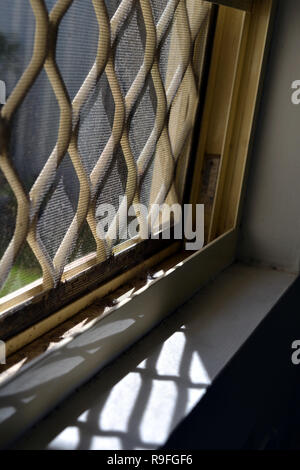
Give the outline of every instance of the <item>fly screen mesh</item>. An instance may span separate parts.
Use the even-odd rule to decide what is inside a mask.
[[[141,229],[138,213],[128,215],[127,207],[142,202],[150,211],[153,204],[182,202],[185,176],[199,90],[210,12],[210,3],[196,0],[0,0],[0,68],[1,102],[0,137],[0,298],[41,277],[45,289],[56,286],[60,281],[66,266],[93,254],[95,263],[99,263],[113,255],[120,243],[138,236]],[[106,225],[96,209],[102,204],[113,204],[115,215]],[[137,233],[131,233],[125,228],[136,219]],[[119,237],[110,236],[117,223]]]

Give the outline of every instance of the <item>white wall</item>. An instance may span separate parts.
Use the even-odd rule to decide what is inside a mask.
[[[300,80],[300,0],[279,0],[277,15],[264,87],[263,94],[251,160],[249,178],[242,223],[242,236],[239,253],[242,260],[260,262],[297,273],[300,265],[300,105],[296,106],[291,103],[291,83],[295,80]]]

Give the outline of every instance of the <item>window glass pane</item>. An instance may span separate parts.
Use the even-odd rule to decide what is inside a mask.
[[[131,238],[136,234],[126,228],[134,221],[138,232],[142,223],[137,211],[128,215],[126,204],[143,203],[149,212],[154,204],[181,203],[196,109],[211,6],[208,2],[197,0],[107,0],[103,2],[92,0],[2,0],[0,6],[0,80],[5,84],[7,101],[1,108],[0,208],[2,220],[0,238],[0,298],[43,276],[45,288],[56,287],[67,265],[93,253],[97,264],[115,254],[115,246]],[[116,215],[106,223],[97,210],[101,204],[112,204]],[[115,221],[119,230],[116,236],[112,236]]]

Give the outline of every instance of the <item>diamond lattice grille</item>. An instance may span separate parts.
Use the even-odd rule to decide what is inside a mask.
[[[96,253],[95,262],[100,263],[114,253],[116,243],[111,243],[110,232],[115,224],[124,221],[125,199],[128,205],[141,202],[151,208],[152,203],[181,202],[189,148],[198,98],[202,59],[204,55],[210,9],[210,3],[198,0],[3,0],[0,7],[0,79],[7,84],[7,99],[1,110],[0,133],[0,207],[2,221],[0,251],[0,296],[42,275],[44,288],[51,288],[59,283],[67,264],[92,252]],[[98,237],[96,210],[100,203],[112,203],[117,211],[104,241]]]

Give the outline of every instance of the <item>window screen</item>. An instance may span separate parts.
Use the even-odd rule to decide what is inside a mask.
[[[138,214],[127,215],[126,207],[140,202],[150,209],[153,204],[182,202],[196,108],[198,101],[211,4],[197,0],[0,0],[0,79],[6,90],[6,101],[1,108],[0,155],[0,298],[42,277],[45,289],[57,286],[67,265],[93,254],[97,264],[116,254],[120,239],[111,240],[109,233],[113,224],[128,223],[129,219],[138,219]],[[106,203],[115,206],[116,217],[103,228],[107,236],[102,240],[96,233],[102,219],[97,216],[98,205]],[[130,241],[133,235],[129,233],[121,239]]]

